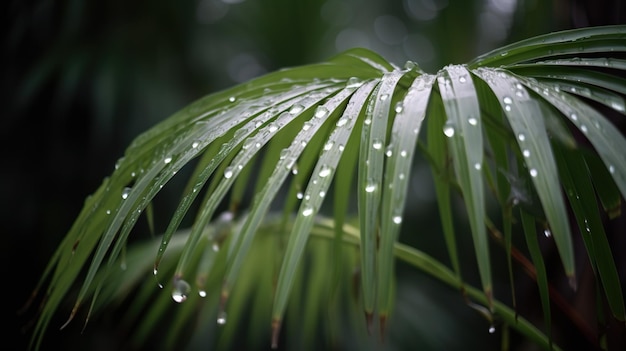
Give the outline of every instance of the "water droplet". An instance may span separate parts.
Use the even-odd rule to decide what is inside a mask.
[[[508,104],[512,104],[512,102],[513,102],[511,98],[507,96],[506,95],[503,99],[503,102],[508,105]]]
[[[550,232],[550,229],[547,228],[545,229],[544,230],[544,235],[547,239],[548,238],[552,236],[551,230]]]
[[[205,290],[201,289],[198,291],[198,295],[203,298],[207,296],[207,292]]]
[[[312,123],[311,123],[307,121],[307,122],[304,123],[302,129],[303,131],[307,131],[308,130],[312,127]]]
[[[451,122],[447,122],[444,124],[443,131],[444,135],[448,137],[450,137],[454,136],[455,132],[455,130],[453,125]]]
[[[336,124],[337,127],[341,127],[347,124],[348,120],[348,118],[344,117],[343,117],[339,119]]]
[[[491,326],[490,326],[488,330],[490,334],[494,334],[496,330],[496,329],[493,325]]]
[[[164,163],[166,164],[168,164],[172,161],[172,157],[167,157],[164,159]]]
[[[326,142],[323,147],[324,152],[325,151],[327,151],[331,150],[334,145],[334,141],[330,140],[331,141]]]
[[[527,158],[530,157],[530,151],[528,149],[524,149],[522,152],[523,156]]]
[[[221,311],[218,313],[217,320],[217,324],[221,325],[225,325],[227,321],[227,315],[225,311]]]
[[[585,135],[588,131],[588,130],[586,126],[585,125],[581,125],[580,127],[581,133],[582,131]]]
[[[312,207],[310,206],[305,206],[303,210],[302,211],[302,215],[306,217],[307,217],[313,214],[314,211]]]
[[[329,110],[324,106],[318,106],[315,112],[314,116],[317,118],[322,118],[326,116],[329,112]]]
[[[393,144],[392,146],[391,144],[387,146],[385,154],[387,157],[391,157],[393,154]]]
[[[278,130],[278,126],[274,123],[272,123],[268,125],[268,131],[271,133],[273,133],[277,131]]]
[[[518,134],[518,140],[521,141],[525,141],[525,135],[523,133],[519,133],[521,134]]]
[[[609,165],[609,168],[608,169],[611,174],[614,174],[615,170],[615,167],[613,165]]]
[[[212,251],[217,252],[219,252],[220,248],[219,244],[217,243],[212,243]]]
[[[532,177],[536,177],[538,175],[538,171],[534,168],[531,168],[529,172]]]
[[[371,123],[371,118],[367,118],[364,120],[364,124],[366,125],[370,125]]]
[[[172,293],[172,297],[175,302],[180,303],[184,302],[186,300],[191,289],[189,284],[184,280],[180,278],[174,278],[173,286],[174,286]]]
[[[380,96],[380,100],[383,101],[387,100],[389,96],[388,94],[383,94]]]
[[[476,126],[478,122],[477,118],[473,117],[471,117],[468,119],[468,123],[473,126]]]
[[[289,113],[293,115],[302,112],[304,110],[304,106],[303,106],[299,104],[295,104],[290,108]]]
[[[229,102],[235,102],[236,101],[236,97],[232,96],[228,98]]]
[[[325,197],[326,193],[325,191],[321,191],[320,190],[319,195],[321,198]]]
[[[302,192],[298,192],[296,195],[297,199],[301,199],[299,200],[303,199],[304,195]]]
[[[400,216],[394,216],[392,219],[392,221],[396,224],[401,224],[402,222],[402,217]]]
[[[356,77],[352,77],[348,79],[346,85],[347,88],[356,88],[360,87],[363,83],[361,80]]]
[[[194,141],[191,146],[195,149],[196,148],[199,146],[199,142],[198,141]]]
[[[578,117],[576,113],[572,113],[571,112],[570,117],[572,121],[577,121],[578,119]]]
[[[481,170],[481,163],[475,163],[474,166],[475,169],[477,170]]]
[[[132,189],[129,187],[125,187],[123,190],[121,195],[122,199],[127,199]]]
[[[318,175],[323,178],[329,176],[332,172],[332,168],[326,165],[323,165],[320,169]]]
[[[372,147],[376,150],[380,150],[382,148],[383,144],[381,140],[377,139],[376,138],[373,142]]]
[[[338,145],[338,150],[341,152],[343,152],[345,148],[346,147],[342,144]]]
[[[230,167],[226,167],[224,171],[224,177],[227,179],[231,178],[233,175],[233,167],[229,166]]]
[[[465,83],[467,80],[465,76],[460,76],[459,78],[459,82],[461,83]]]
[[[404,65],[404,69],[407,70],[412,70],[418,67],[418,66],[415,62],[408,60],[407,60]]]
[[[395,112],[397,113],[401,113],[403,110],[403,106],[402,102],[398,102],[395,107]]]
[[[365,187],[365,191],[369,193],[370,193],[374,192],[377,188],[377,183],[373,180],[369,180],[366,185]]]
[[[109,215],[111,214],[111,210],[106,210],[106,214]]]

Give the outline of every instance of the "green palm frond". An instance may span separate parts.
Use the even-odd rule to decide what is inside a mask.
[[[129,319],[131,324],[150,303],[150,318],[144,318],[133,337],[138,342],[170,308],[171,297],[181,303],[164,344],[173,345],[182,328],[199,315],[215,315],[219,324],[242,314],[252,300],[252,318],[226,324],[218,343],[228,343],[241,323],[272,325],[272,344],[277,345],[281,326],[292,305],[309,306],[300,325],[313,325],[324,305],[348,306],[330,310],[345,312],[358,330],[357,308],[364,310],[368,329],[377,321],[382,333],[393,309],[396,260],[401,260],[467,294],[470,304],[491,319],[498,319],[539,344],[551,347],[549,328],[542,332],[501,301],[504,292],[494,291],[490,245],[492,226],[488,204],[495,202],[501,213],[507,259],[511,263],[511,232],[520,220],[537,277],[546,325],[550,325],[548,285],[536,231],[540,227],[548,231],[555,242],[565,274],[574,288],[577,282],[572,238],[581,235],[610,310],[620,321],[626,318],[623,294],[595,197],[611,217],[619,215],[620,201],[626,194],[626,139],[600,108],[625,114],[626,61],[615,56],[626,51],[626,26],[610,26],[559,32],[525,40],[476,58],[468,64],[446,66],[435,74],[425,73],[412,61],[399,68],[364,48],[351,50],[322,63],[281,70],[201,99],[136,138],[116,165],[114,171],[86,201],[83,209],[51,260],[37,289],[44,290],[45,302],[34,332],[33,345],[39,347],[51,320],[75,285],[80,283],[70,320],[91,300],[94,313],[116,299],[130,294],[135,298]],[[432,172],[442,225],[451,267],[400,241],[410,182],[418,152],[425,157]],[[190,175],[177,208],[159,242],[126,248],[132,229],[163,187],[179,173]],[[463,198],[479,275],[479,290],[463,276],[456,243],[463,232],[453,226],[452,196],[457,193]],[[339,302],[350,300],[353,265],[359,266],[359,306]],[[166,289],[135,285],[151,271]],[[194,216],[190,229],[179,229],[184,219]],[[418,236],[427,229],[413,228]]]

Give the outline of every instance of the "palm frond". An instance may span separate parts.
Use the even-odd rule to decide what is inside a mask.
[[[95,311],[115,294],[127,294],[131,283],[149,269],[172,293],[167,295],[158,289],[153,301],[149,287],[139,289],[136,306],[157,305],[150,312],[161,319],[170,296],[186,305],[204,305],[193,291],[214,293],[206,308],[223,322],[228,314],[242,314],[247,301],[273,295],[271,314],[272,344],[276,346],[290,298],[299,298],[302,286],[312,289],[315,307],[329,302],[328,291],[347,291],[345,260],[352,255],[359,261],[362,307],[370,330],[377,314],[382,334],[393,306],[394,262],[398,258],[464,292],[489,319],[503,318],[509,326],[548,348],[551,343],[549,328],[543,333],[500,301],[492,281],[492,263],[489,248],[489,189],[502,212],[509,267],[511,263],[511,233],[518,207],[537,276],[546,322],[550,323],[548,287],[536,235],[537,225],[544,225],[554,239],[566,275],[575,289],[577,283],[572,230],[568,214],[571,209],[614,317],[626,319],[623,295],[597,206],[591,206],[597,196],[612,217],[626,193],[626,140],[613,123],[597,109],[600,104],[623,116],[626,61],[613,56],[625,52],[626,26],[610,26],[553,33],[513,44],[479,57],[466,65],[450,65],[431,75],[409,61],[400,69],[369,50],[353,49],[322,63],[281,70],[199,100],[136,138],[116,165],[114,171],[86,201],[81,213],[53,256],[37,289],[45,289],[45,302],[34,333],[33,346],[38,347],[51,320],[75,283],[81,284],[68,323],[90,297]],[[407,205],[407,191],[417,152],[421,150],[432,170],[443,229],[452,269],[399,241]],[[186,166],[195,166],[180,201],[158,245],[147,248],[125,263],[138,269],[119,272],[119,260],[135,224],[163,187]],[[451,197],[456,190],[465,203],[482,293],[462,278],[456,243],[462,231],[453,227]],[[320,241],[327,244],[309,266],[313,273],[303,277],[303,260]],[[178,329],[195,315],[193,307],[180,307]],[[200,205],[189,231],[179,230],[194,204]],[[254,321],[269,313],[258,300]],[[154,251],[153,267],[146,267],[145,250]],[[136,333],[140,339],[153,325],[155,318]],[[223,333],[232,335],[235,325],[230,323]],[[329,214],[333,216],[320,227],[320,219]],[[245,202],[246,192],[253,192],[252,202]],[[358,227],[346,230],[347,223],[354,221]],[[357,211],[350,209],[351,199],[356,202]]]

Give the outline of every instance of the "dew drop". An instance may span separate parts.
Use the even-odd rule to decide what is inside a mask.
[[[347,124],[348,120],[346,117],[343,117],[339,119],[336,124],[337,127],[341,127]]]
[[[538,171],[534,168],[531,168],[529,172],[532,177],[536,177],[538,175]]]
[[[329,112],[329,110],[324,106],[318,106],[315,112],[314,116],[317,118],[322,118],[326,116]]]
[[[363,84],[361,80],[356,77],[352,77],[348,79],[346,85],[347,88],[357,88],[361,86]]]
[[[550,229],[547,228],[543,230],[545,231],[543,232],[545,237],[548,238],[552,236],[552,234],[550,230]]]
[[[578,119],[578,117],[576,113],[572,113],[571,112],[570,117],[572,121],[577,121]]]
[[[461,83],[465,83],[467,80],[465,76],[460,76],[459,78],[459,82]]]
[[[304,106],[303,106],[299,104],[295,104],[290,108],[289,113],[293,115],[302,112],[304,110]]]
[[[125,187],[123,190],[121,195],[122,199],[127,199],[132,189],[129,187]]]
[[[530,151],[528,149],[524,149],[522,152],[523,156],[527,158],[530,157]]]
[[[394,216],[392,219],[395,224],[401,224],[402,222],[402,217],[400,216]]]
[[[199,146],[199,142],[198,141],[194,141],[191,146],[195,149],[196,148]]]
[[[507,96],[503,98],[503,102],[508,105],[513,103],[512,99],[510,97]]]
[[[268,131],[271,133],[273,133],[277,131],[278,130],[278,126],[274,123],[272,123],[268,125]]]
[[[326,194],[326,192],[324,191],[320,191],[319,193],[319,197],[324,198]]]
[[[376,138],[373,142],[372,147],[376,150],[380,150],[382,148],[383,144],[381,140],[377,139]]]
[[[221,325],[225,325],[227,321],[227,315],[225,311],[221,311],[218,313],[217,320],[217,324]]]
[[[615,167],[612,165],[610,165],[608,169],[611,174],[614,174],[615,170]]]
[[[519,133],[521,134],[518,134],[518,140],[521,141],[525,141],[525,135],[523,133]]]
[[[106,214],[109,215],[111,214],[111,210],[106,210]]]
[[[235,102],[236,101],[236,97],[232,96],[230,97],[229,98],[229,102]]]
[[[581,132],[585,133],[585,135],[588,131],[587,127],[585,125],[581,125],[580,128]]]
[[[371,180],[369,180],[366,185],[365,187],[365,191],[369,193],[371,193],[375,191],[377,187],[377,183],[375,181]]]
[[[198,295],[203,298],[207,296],[207,292],[204,290],[202,289],[198,291]]]
[[[302,215],[306,217],[307,217],[313,214],[314,211],[312,207],[308,206],[306,206],[302,211]]]
[[[331,150],[334,145],[334,141],[330,140],[331,141],[326,142],[323,147],[324,152],[325,151],[327,151]]]
[[[364,120],[364,124],[366,125],[370,125],[371,123],[371,118],[367,118]]]
[[[475,169],[477,170],[481,170],[481,163],[475,163],[474,166]]]
[[[443,131],[444,135],[450,138],[450,137],[454,136],[455,132],[455,130],[453,124],[450,122],[446,122],[446,124],[444,124]]]
[[[380,100],[383,101],[387,100],[389,96],[388,94],[383,94],[380,96]]]
[[[472,117],[468,119],[468,123],[473,126],[476,126],[478,122],[477,118],[473,117]]]
[[[166,164],[168,164],[172,161],[172,157],[167,157],[164,159],[164,163]]]
[[[488,330],[490,334],[494,334],[496,330],[496,329],[493,325],[491,326],[490,326]]]
[[[396,113],[400,113],[402,112],[404,107],[403,106],[402,102],[398,102],[395,107],[395,111]]]
[[[304,123],[302,129],[304,131],[306,131],[310,129],[312,125],[312,123],[308,122],[308,121]]]
[[[326,165],[323,165],[320,170],[318,174],[320,177],[324,178],[328,176],[332,173],[332,168]]]
[[[226,179],[230,179],[233,175],[233,167],[229,166],[230,167],[226,167],[224,171],[224,176]]]
[[[174,287],[172,293],[172,297],[175,302],[180,303],[184,302],[187,298],[190,290],[191,289],[189,284],[184,280],[180,278],[175,278],[173,283]]]

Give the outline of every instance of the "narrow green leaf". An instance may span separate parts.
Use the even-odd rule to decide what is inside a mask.
[[[560,55],[571,54],[602,52],[615,52],[626,51],[624,40],[626,25],[616,25],[614,26],[607,26],[584,28],[554,32],[520,41],[494,50],[488,53],[481,55],[469,63],[470,68],[489,66],[494,67]]]
[[[547,275],[543,258],[537,237],[535,222],[532,216],[521,210],[520,214],[527,245],[536,273],[536,281],[538,286],[544,317],[545,326],[551,345],[551,316],[549,290]]]
[[[490,87],[499,101],[504,112],[514,133],[525,164],[538,195],[555,240],[566,274],[570,279],[571,284],[575,284],[575,271],[573,247],[570,233],[571,233],[566,209],[564,204],[558,179],[558,175],[548,136],[545,129],[543,120],[545,115],[549,118],[553,118],[551,111],[543,107],[530,97],[522,82],[503,71],[497,71],[485,69],[479,69],[474,72],[483,79]]]
[[[597,267],[597,273],[604,288],[608,303],[614,316],[622,321],[626,319],[626,311],[620,281],[611,249],[607,239],[597,206],[595,201],[588,201],[595,198],[593,186],[589,177],[588,167],[584,158],[580,153],[567,150],[560,150],[561,156],[559,165],[562,181],[586,247],[590,261],[593,267]]]
[[[622,196],[620,196],[620,192],[609,170],[605,167],[601,158],[595,152],[587,152],[584,149],[580,151],[583,153],[594,187],[604,209],[610,219],[617,218],[621,213]]]
[[[467,69],[462,66],[448,66],[440,74],[438,78],[438,84],[446,114],[448,118],[444,127],[444,132],[448,139],[450,150],[452,155],[455,173],[464,199],[469,218],[475,252],[482,284],[488,301],[492,299],[493,293],[487,232],[484,224],[485,212],[485,205],[482,174],[483,158],[483,144],[481,114],[472,77]]]
[[[379,223],[379,214],[382,192],[381,188],[384,166],[384,153],[386,144],[388,123],[392,100],[396,84],[407,71],[394,71],[384,75],[375,92],[368,98],[366,115],[364,116],[359,158],[358,187],[358,208],[362,242],[361,251],[361,278],[365,313],[369,323],[374,311],[377,282],[376,264],[378,247]]]
[[[392,292],[392,284],[394,275],[394,264],[393,247],[397,241],[402,221],[411,171],[417,140],[426,111],[434,79],[433,75],[421,75],[414,80],[403,100],[397,103],[394,108],[395,116],[391,132],[391,138],[386,151],[386,161],[384,179],[385,188],[383,189],[381,227],[378,267],[378,304],[382,329],[384,324],[382,319],[387,317],[391,310]]]

